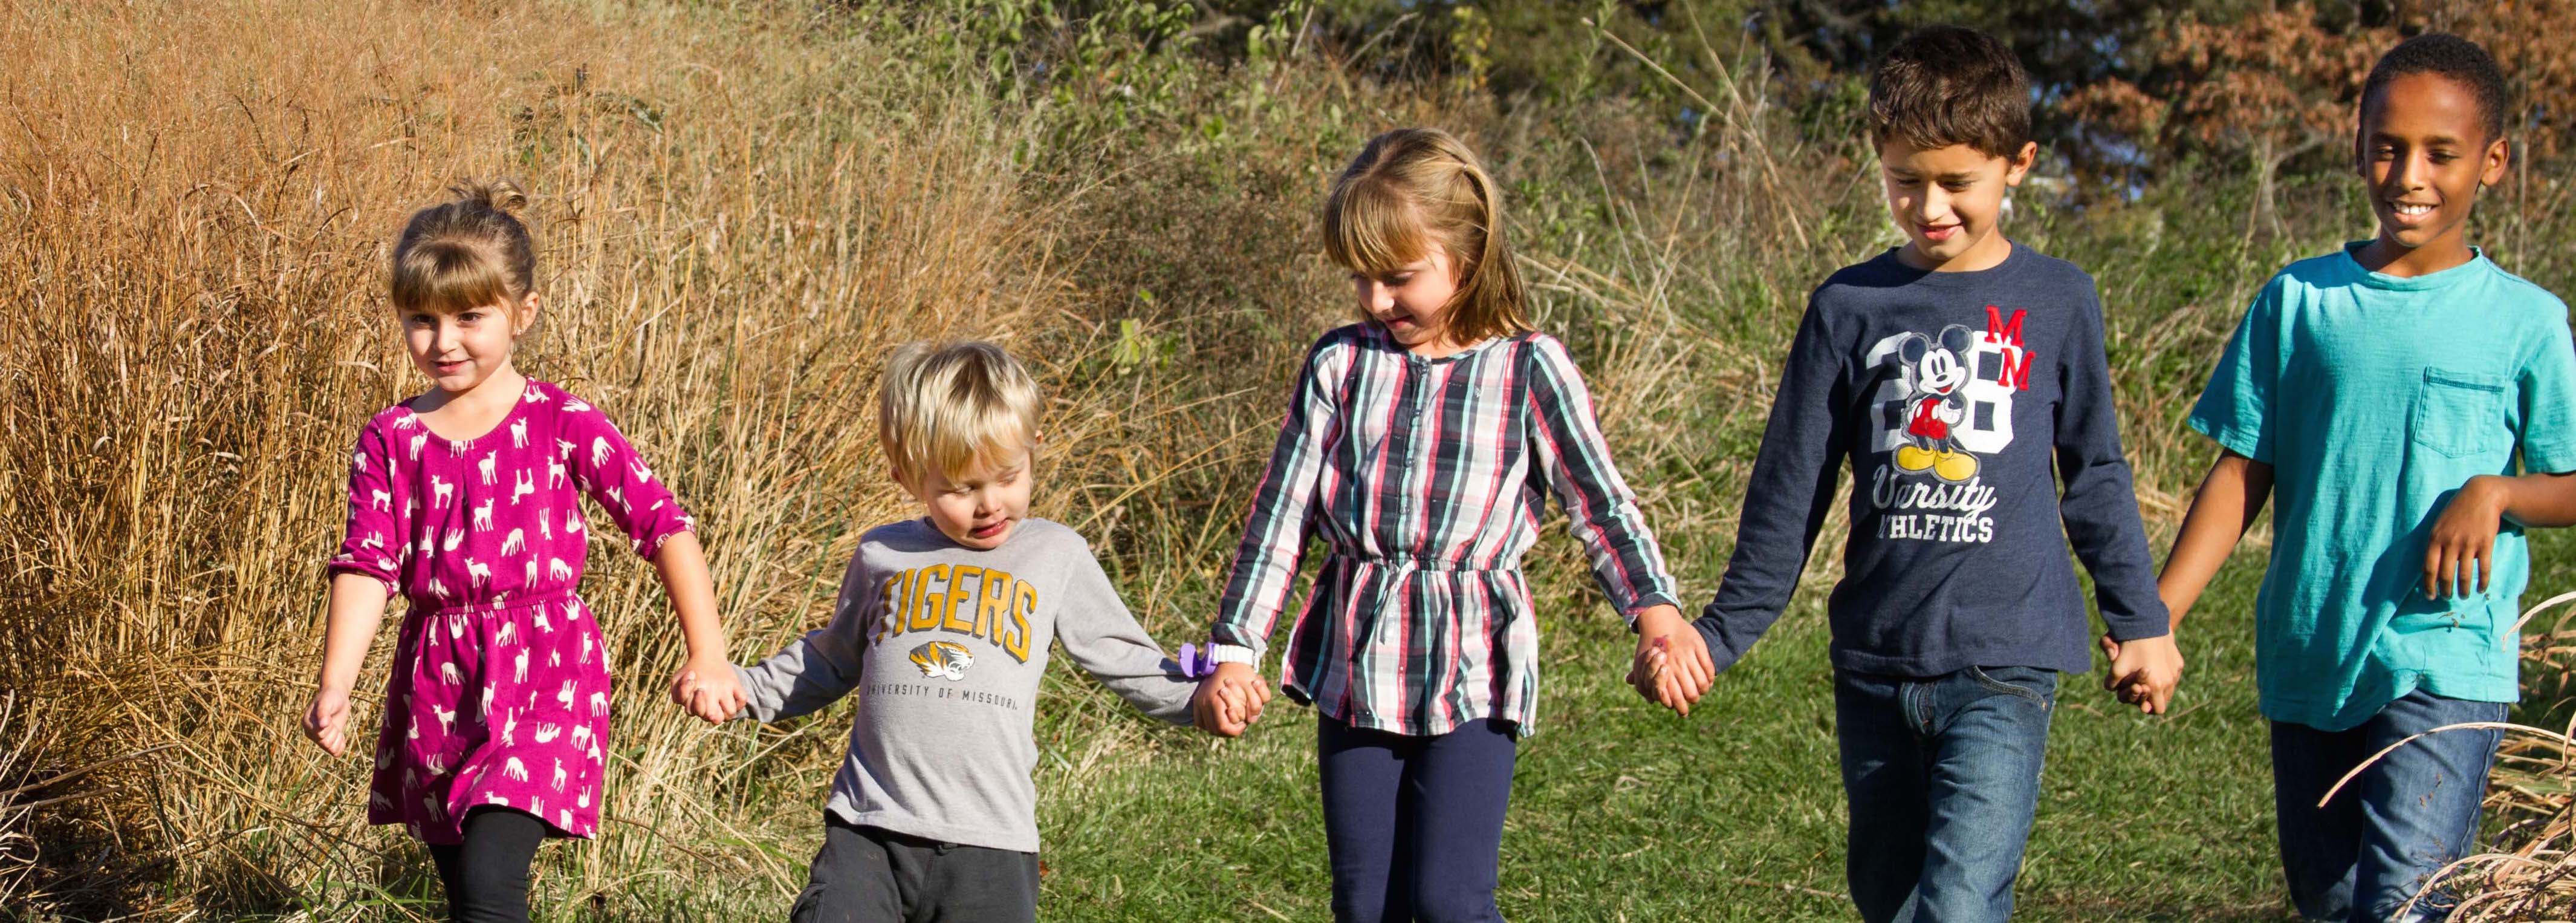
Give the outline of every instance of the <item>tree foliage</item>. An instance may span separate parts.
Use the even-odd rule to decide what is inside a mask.
[[[2186,164],[2245,173],[2258,183],[2255,224],[2266,224],[2276,177],[2346,169],[2360,86],[2375,58],[2406,36],[2436,30],[2457,32],[2489,48],[2513,84],[2515,109],[2506,116],[2520,154],[2553,163],[2567,153],[2576,85],[2576,0],[1843,0],[1161,0],[1203,57],[1236,62],[1283,40],[1339,60],[1360,78],[1490,94],[1506,109],[1522,98],[1559,101],[1619,98],[1666,109],[1685,137],[1714,116],[1702,102],[1754,94],[1756,108],[1791,113],[1810,140],[1828,148],[1848,136],[1869,64],[1908,31],[1935,23],[1963,24],[1993,32],[2017,50],[2033,80],[2037,131],[2077,188],[2113,194],[2151,182]],[[1157,4],[1153,0],[1066,0],[1030,3],[1061,22]]]

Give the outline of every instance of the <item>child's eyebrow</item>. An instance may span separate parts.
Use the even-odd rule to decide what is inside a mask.
[[[1953,171],[1936,175],[1934,179],[1941,182],[1962,182],[1975,180],[1978,175],[1976,171]],[[1919,178],[1920,174],[1905,168],[1892,166],[1887,168],[1887,172],[1901,179],[1912,180]]]
[[[1027,466],[1023,465],[990,474],[982,478],[950,481],[950,487],[958,489],[968,489],[985,486],[997,482],[1007,480],[1023,472]]]
[[[2375,143],[2386,142],[2407,142],[2418,143],[2423,146],[2467,146],[2467,140],[2445,134],[2434,134],[2420,138],[2412,138],[2384,131],[2372,133],[2369,140]]]

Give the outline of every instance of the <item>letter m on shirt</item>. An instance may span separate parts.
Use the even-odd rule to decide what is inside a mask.
[[[2011,348],[2007,351],[1999,350],[2000,371],[1996,381],[1999,386],[2014,390],[2028,390],[2031,355],[2024,345],[2022,327],[2026,314],[2024,310],[2015,310],[2007,322],[1996,305],[1987,305],[1988,324],[1985,336],[1987,342]]]

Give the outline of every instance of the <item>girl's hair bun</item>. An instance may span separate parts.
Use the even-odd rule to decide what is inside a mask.
[[[523,189],[513,181],[506,179],[494,179],[487,182],[465,181],[450,189],[460,202],[484,207],[515,217],[526,207],[527,197]]]

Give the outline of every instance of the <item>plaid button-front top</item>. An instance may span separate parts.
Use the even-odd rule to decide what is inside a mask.
[[[1431,736],[1486,717],[1513,721],[1525,736],[1534,729],[1538,648],[1531,596],[1518,562],[1536,540],[1548,490],[1563,503],[1603,591],[1623,615],[1677,599],[1659,549],[1608,453],[1579,371],[1559,341],[1537,333],[1490,339],[1441,360],[1416,357],[1373,323],[1332,330],[1311,349],[1266,474],[1257,492],[1211,641],[1261,651],[1285,606],[1310,537],[1320,533],[1328,556],[1292,632],[1282,683],[1290,695],[1351,726]]]

